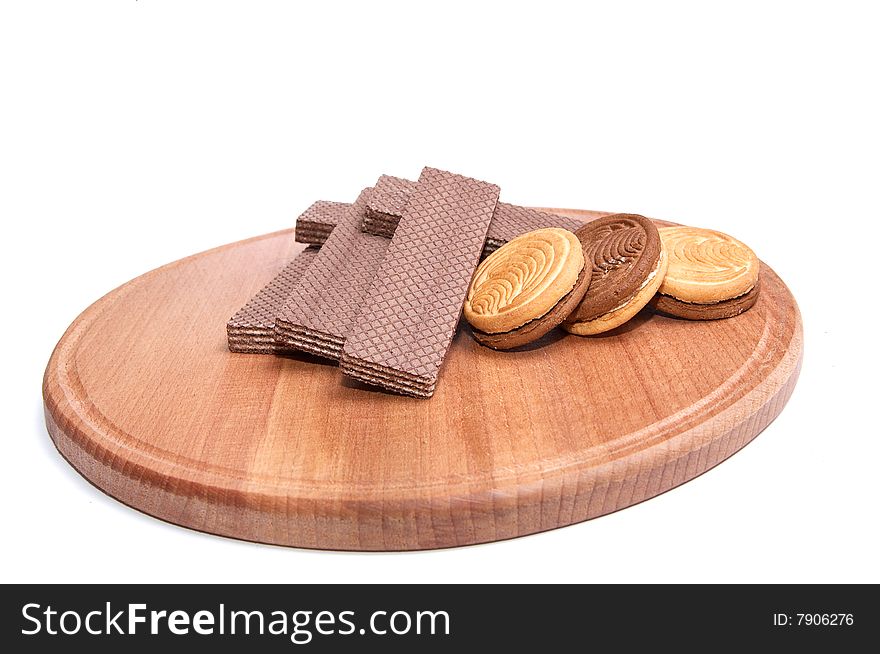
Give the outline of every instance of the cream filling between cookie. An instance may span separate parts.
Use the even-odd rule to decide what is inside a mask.
[[[704,306],[709,306],[737,299],[746,295],[754,290],[755,286],[754,285],[744,292],[735,296],[711,302],[697,302],[689,300],[685,300],[673,295],[665,293],[659,293],[659,294],[676,300],[683,303]]]
[[[587,323],[602,319],[602,318],[619,310],[625,307],[648,286],[658,273],[662,266],[663,260],[666,255],[665,250],[661,250],[661,254],[655,267],[633,294],[620,304],[607,312],[590,320],[581,322]]]

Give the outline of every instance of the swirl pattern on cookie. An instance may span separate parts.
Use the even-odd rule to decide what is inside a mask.
[[[592,268],[591,286],[584,300],[569,318],[569,322],[591,321],[619,307],[635,295],[648,275],[654,270],[659,260],[661,245],[657,229],[649,219],[635,214],[615,214],[589,222],[575,232],[584,244],[584,253]]]
[[[581,243],[573,232],[558,228],[548,228],[527,233],[514,239],[494,252],[481,263],[473,278],[464,307],[465,318],[477,329],[489,333],[498,333],[512,330],[546,314],[573,288],[585,264]]]
[[[586,256],[591,263],[594,277],[601,277],[613,269],[633,261],[645,247],[645,233],[643,229],[628,219],[624,219],[618,222],[612,223],[597,231],[595,238],[587,247]]]
[[[699,303],[713,303],[733,298],[749,292],[757,282],[760,263],[754,252],[747,246],[729,235],[711,230],[690,227],[676,226],[659,229],[663,244],[669,256],[669,269],[659,292],[686,302]]]

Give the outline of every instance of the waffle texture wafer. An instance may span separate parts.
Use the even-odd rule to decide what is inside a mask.
[[[318,246],[309,246],[288,263],[275,278],[246,303],[227,323],[228,349],[233,352],[271,354],[284,349],[276,343],[274,334],[276,314],[286,301],[292,289],[319,252]]]
[[[321,244],[328,238],[333,228],[340,220],[344,220],[351,207],[349,203],[326,201],[316,201],[297,218],[295,226],[295,240],[302,243]]]
[[[386,175],[382,175],[375,186],[366,210],[363,222],[363,231],[388,238],[392,237],[411,195],[416,183],[402,178]]]
[[[528,232],[546,228],[559,227],[574,231],[584,224],[580,221],[570,218],[498,201],[488,232],[483,253],[484,257],[516,237]],[[363,223],[363,230],[369,233],[392,238],[416,183],[402,178],[383,175],[375,187],[367,208]]]
[[[275,339],[286,348],[300,350],[338,361],[344,343],[361,309],[362,300],[389,245],[390,240],[361,232],[361,223],[371,189],[366,189],[337,224],[311,264],[291,291],[286,303],[277,314],[275,322]]]
[[[488,231],[485,249],[485,254],[490,253],[516,237],[528,232],[547,228],[558,227],[575,231],[583,225],[582,221],[525,207],[499,202]]]
[[[497,203],[499,188],[494,185],[431,168],[425,168],[410,198],[384,259],[376,272],[374,283],[365,297],[362,311],[344,346],[341,366],[344,374],[399,393],[428,398],[433,394],[441,366],[455,331],[470,281],[479,260],[489,225]]]

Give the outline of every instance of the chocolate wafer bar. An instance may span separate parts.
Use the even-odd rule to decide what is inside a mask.
[[[297,218],[295,229],[295,241],[304,243],[321,244],[328,238],[333,228],[340,220],[344,219],[351,207],[349,203],[325,201],[318,201],[313,204]]]
[[[389,245],[390,240],[361,232],[361,225],[371,190],[366,188],[333,228],[317,255],[290,293],[285,304],[275,316],[275,337],[277,342],[287,348],[300,350],[335,360],[339,360],[346,337],[354,324],[362,305],[362,300]]]
[[[560,227],[574,231],[583,225],[582,221],[498,201],[487,235],[483,256],[487,255],[507,242],[526,232],[552,227]],[[392,237],[416,183],[405,179],[383,175],[377,184],[368,204],[363,224],[363,230],[369,233],[387,237]]]
[[[433,394],[441,366],[455,331],[470,281],[480,257],[499,194],[498,186],[431,168],[425,168],[404,210],[384,258],[376,270],[375,281],[364,298],[362,311],[345,342],[341,362],[342,371],[351,377],[407,395],[429,397]]]
[[[382,174],[373,190],[370,201],[368,203],[362,227],[363,231],[388,238],[392,237],[402,214],[409,200],[410,195],[417,183],[401,178]]]
[[[484,256],[489,254],[514,238],[528,232],[546,228],[557,227],[575,231],[583,225],[583,221],[564,216],[549,213],[530,208],[499,202],[488,231],[486,244],[484,250]]]
[[[233,352],[271,354],[283,349],[276,344],[274,333],[276,314],[286,301],[292,289],[319,252],[318,246],[309,246],[288,263],[277,276],[244,305],[227,323],[228,349]]]

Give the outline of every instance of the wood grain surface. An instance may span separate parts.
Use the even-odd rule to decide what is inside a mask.
[[[430,401],[398,397],[343,378],[336,367],[314,357],[231,354],[226,347],[225,321],[301,248],[288,230],[225,246],[178,261],[137,278],[101,298],[78,317],[58,343],[46,370],[43,388],[47,428],[59,451],[80,473],[109,495],[146,513],[194,529],[242,539],[301,547],[356,550],[403,550],[448,547],[509,538],[584,521],[645,500],[697,476],[736,452],[764,429],[781,411],[796,384],[802,356],[802,329],[798,307],[784,283],[764,264],[760,299],[750,312],[725,321],[689,322],[643,313],[614,332],[590,338],[554,333],[523,352],[496,352],[478,345],[463,322],[441,372],[435,396]],[[589,219],[597,212],[553,210]]]

